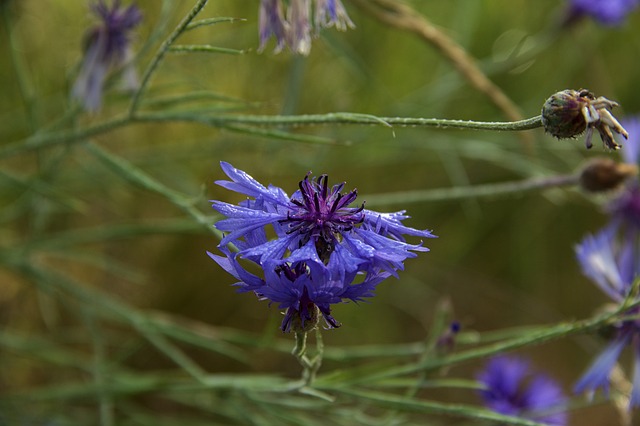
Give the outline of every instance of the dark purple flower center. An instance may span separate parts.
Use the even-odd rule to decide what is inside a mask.
[[[333,251],[336,241],[340,241],[341,234],[349,231],[364,220],[364,204],[356,209],[347,207],[357,198],[357,189],[345,194],[340,193],[346,183],[335,185],[329,190],[327,175],[322,175],[314,180],[310,179],[308,174],[299,184],[301,199],[292,197],[291,201],[297,208],[286,217],[282,222],[288,224],[287,234],[298,232],[302,237],[300,244],[305,245],[311,237],[315,240],[316,248],[321,259],[326,260]]]

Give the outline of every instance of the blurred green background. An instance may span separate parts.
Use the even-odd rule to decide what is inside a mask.
[[[105,165],[87,148],[88,140],[4,156],[0,160],[0,241],[3,259],[0,271],[0,399],[0,424],[100,424],[99,409],[110,409],[116,424],[154,424],[152,412],[168,424],[226,424],[231,419],[208,414],[147,392],[122,396],[106,408],[91,397],[44,398],[26,406],[23,400],[4,396],[46,388],[60,393],[64,384],[90,381],[90,373],[73,367],[81,361],[134,372],[171,372],[177,365],[133,328],[95,314],[107,303],[90,292],[86,300],[75,299],[46,281],[54,275],[36,276],[15,263],[16,258],[69,278],[81,288],[103,292],[129,306],[154,315],[171,315],[172,321],[199,321],[221,330],[253,336],[256,345],[243,347],[249,365],[221,352],[175,343],[208,373],[261,373],[296,378],[301,368],[289,354],[272,350],[275,343],[294,339],[279,332],[280,310],[249,295],[238,295],[230,285],[235,281],[206,256],[205,250],[216,251],[217,239],[206,229],[217,220],[208,200],[239,201],[243,198],[213,184],[224,177],[218,162],[226,160],[264,184],[273,183],[291,194],[308,171],[328,174],[331,182],[346,181],[372,209],[382,211],[408,210],[408,226],[432,230],[440,238],[424,242],[432,251],[407,261],[399,279],[383,283],[370,303],[336,305],[333,314],[344,326],[324,333],[327,348],[416,342],[427,338],[437,305],[445,298],[467,334],[586,318],[608,300],[581,273],[574,257],[574,245],[607,222],[601,208],[606,196],[593,197],[573,188],[450,201],[387,201],[391,193],[501,182],[572,173],[595,155],[619,159],[619,153],[603,151],[599,141],[587,152],[582,139],[557,141],[540,130],[529,131],[530,143],[524,143],[517,133],[348,125],[295,128],[292,133],[326,137],[336,143],[317,144],[278,139],[191,123],[140,123],[94,136],[91,142],[123,158],[167,188],[183,195],[208,222],[203,226],[171,202],[171,197],[145,189]],[[258,1],[211,1],[198,18],[229,16],[247,20],[194,29],[179,38],[180,44],[205,44],[247,50],[243,55],[169,53],[151,82],[142,110],[164,109],[150,101],[195,92],[215,93],[235,100],[206,99],[169,105],[173,110],[252,114],[309,114],[345,111],[378,115],[504,121],[506,115],[474,88],[433,47],[411,34],[389,27],[345,0],[345,5],[357,28],[343,33],[325,29],[307,57],[271,53],[273,40],[264,53],[256,53]],[[586,18],[570,28],[556,29],[565,7],[564,1],[489,2],[453,1],[411,1],[411,5],[476,58],[481,68],[528,117],[538,115],[545,99],[558,90],[585,88],[619,102],[618,118],[640,111],[636,82],[640,77],[640,17],[632,14],[621,28],[605,28]],[[129,97],[110,89],[99,114],[76,113],[68,95],[81,59],[81,39],[93,21],[85,1],[4,1],[0,39],[0,144],[12,144],[39,133],[91,126],[127,111]],[[567,393],[604,343],[595,336],[580,336],[517,351],[559,379]],[[145,17],[133,47],[140,50],[162,22],[167,27],[136,60],[141,73],[165,36],[193,6],[192,2],[137,1]],[[572,411],[572,424],[611,425],[619,420],[610,403]],[[474,391],[449,389],[425,393],[426,397],[448,402],[480,403]],[[468,362],[453,367],[449,375],[472,379],[482,363]],[[320,374],[351,365],[327,359]],[[470,424],[455,418],[429,418],[433,424]],[[203,423],[180,423],[181,413],[203,419]],[[237,424],[254,424],[249,415]]]

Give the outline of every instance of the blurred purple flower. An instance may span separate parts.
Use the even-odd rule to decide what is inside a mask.
[[[546,375],[530,373],[528,362],[515,357],[497,356],[489,361],[484,370],[479,373],[477,380],[485,387],[480,393],[485,405],[490,409],[501,414],[525,418],[553,426],[563,426],[567,424],[567,415],[565,411],[566,398],[558,384]]]
[[[618,26],[622,24],[627,15],[637,8],[640,3],[640,0],[571,0],[569,4],[569,16],[573,19],[584,16],[588,16],[594,19],[603,25],[612,26]]]
[[[302,324],[311,318],[313,310],[308,308],[309,304],[317,306],[330,328],[339,325],[330,315],[330,305],[347,299],[357,301],[373,296],[373,290],[383,280],[401,270],[405,259],[417,256],[414,252],[429,251],[424,246],[405,243],[403,235],[410,235],[433,238],[430,231],[422,231],[404,226],[401,221],[408,217],[403,212],[379,213],[359,207],[349,207],[357,198],[357,190],[342,194],[344,183],[329,187],[326,174],[314,179],[308,174],[299,184],[299,189],[290,197],[280,188],[272,186],[265,187],[247,174],[222,161],[220,165],[231,181],[216,181],[221,187],[253,197],[235,205],[213,200],[213,207],[226,217],[215,224],[216,228],[226,233],[219,245],[226,257],[208,254],[227,271],[241,281],[237,283],[241,291],[253,291],[260,297],[277,303],[288,310],[282,326],[283,330],[290,330],[292,319],[300,316]],[[248,273],[236,259],[242,259],[257,264],[264,272],[263,278]],[[240,251],[232,254],[226,247],[232,243]],[[270,226],[275,233],[275,238],[267,239],[267,230]]]
[[[136,74],[131,64],[126,64],[131,61],[130,32],[142,21],[142,15],[139,9],[133,4],[126,8],[120,6],[120,0],[114,0],[111,8],[102,0],[98,0],[91,8],[100,21],[89,33],[86,39],[84,57],[79,73],[72,90],[72,96],[81,101],[87,111],[97,111],[101,105],[103,87],[108,71],[113,68],[125,65],[123,75],[125,86],[129,89],[134,89],[138,85]]]
[[[335,26],[339,30],[344,31],[350,28],[355,28],[355,26],[349,17],[345,9],[340,0],[316,0],[314,18],[314,22],[316,29]]]
[[[617,197],[612,200],[607,207],[608,212],[612,215],[612,222],[614,225],[619,224],[627,228],[631,227],[631,232],[635,233],[640,232],[640,181],[637,179],[628,179],[626,184],[621,190]],[[636,116],[622,120],[622,123],[628,131],[629,137],[622,151],[623,157],[627,164],[637,165],[640,159],[640,117]]]
[[[282,0],[261,0],[259,15],[259,36],[260,42],[259,51],[263,51],[269,38],[274,35],[276,42],[275,53],[279,52],[286,44],[295,54],[308,55],[310,51],[312,34],[317,36],[321,28],[332,27],[342,31],[355,27],[340,0],[289,0],[286,11]]]
[[[623,302],[631,290],[633,282],[640,274],[640,256],[637,234],[619,233],[619,226],[610,226],[593,236],[587,236],[576,248],[577,257],[584,273],[588,277],[611,299],[618,305]],[[630,345],[634,350],[634,373],[632,382],[633,386],[630,398],[630,405],[635,407],[640,406],[640,320],[628,320],[619,322],[611,326],[613,331],[611,341],[605,349],[597,358],[575,386],[575,392],[593,391],[601,387],[607,391],[609,378],[618,358],[625,346]],[[625,313],[631,316],[640,314],[640,308],[635,307]]]
[[[285,19],[283,8],[282,0],[261,0],[259,12],[259,51],[263,51],[269,38],[272,36],[276,38],[276,46],[275,51],[276,53],[282,50],[286,43],[286,36],[288,25]]]

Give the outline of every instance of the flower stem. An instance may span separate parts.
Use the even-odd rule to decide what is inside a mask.
[[[517,181],[494,183],[423,190],[404,191],[376,194],[366,197],[367,205],[386,205],[446,201],[476,198],[497,198],[512,195],[520,196],[524,193],[539,190],[573,186],[578,184],[580,180],[579,174],[559,175],[540,178],[533,178]]]
[[[295,335],[296,343],[292,353],[296,358],[303,368],[302,377],[303,386],[309,386],[312,384],[316,377],[317,372],[321,366],[324,348],[323,342],[320,329],[316,327],[316,354],[311,358],[309,358],[306,353],[307,348],[306,344],[307,340],[307,332],[296,332]]]
[[[178,38],[181,33],[185,31],[190,23],[198,14],[206,4],[208,0],[199,0],[186,16],[182,20],[168,37],[162,44],[145,71],[140,86],[133,96],[133,97],[129,111],[130,118],[134,116],[141,100],[141,96],[149,83],[151,77],[154,72],[174,41]]]
[[[338,124],[363,125],[381,125],[392,128],[396,126],[401,127],[433,127],[445,129],[464,129],[498,131],[521,131],[534,129],[542,126],[541,116],[513,122],[488,122],[427,118],[403,117],[380,117],[367,114],[353,113],[332,113],[326,114],[274,116],[270,115],[231,115],[211,116],[189,113],[170,113],[138,113],[134,116],[120,117],[81,129],[74,129],[66,131],[45,133],[37,133],[26,139],[12,143],[0,148],[0,159],[31,150],[58,145],[76,143],[87,138],[99,135],[131,124],[157,122],[167,122],[198,123],[219,128],[230,128],[236,125],[251,125],[263,127],[295,127]]]
[[[387,127],[431,127],[499,131],[518,131],[529,130],[542,127],[542,119],[540,115],[527,119],[508,122],[485,122],[466,120],[405,117],[380,117],[367,114],[343,112],[338,113],[298,115],[224,115],[212,117],[198,117],[197,121],[217,127],[230,124],[248,124],[260,126],[284,126],[293,127],[317,125],[338,124],[383,125]],[[161,113],[156,114],[147,114],[138,118],[145,121],[164,121],[170,117]],[[173,119],[188,121],[194,118],[172,114]]]

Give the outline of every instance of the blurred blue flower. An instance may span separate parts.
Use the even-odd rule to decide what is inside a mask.
[[[574,17],[589,16],[604,25],[611,26],[618,26],[622,24],[627,15],[635,9],[640,4],[640,0],[571,0],[569,7],[570,15]]]
[[[275,53],[279,52],[286,45],[296,54],[306,55],[310,53],[312,33],[317,36],[321,28],[334,27],[343,31],[354,26],[340,0],[314,0],[314,7],[312,7],[312,0],[289,0],[286,9],[282,0],[261,0],[259,15],[259,35],[260,43],[259,52],[264,49],[268,40],[272,35],[276,40]]]
[[[630,231],[635,233],[640,232],[640,181],[637,179],[628,179],[625,186],[621,189],[618,195],[611,201],[607,207],[608,212],[612,215],[612,222],[614,225],[619,224],[628,228],[631,227]],[[622,123],[628,131],[629,137],[622,151],[624,161],[628,164],[636,166],[640,159],[640,117],[636,116],[622,120]]]
[[[103,88],[108,71],[113,68],[125,65],[123,72],[123,79],[127,89],[134,89],[138,86],[136,73],[130,62],[132,55],[130,45],[130,32],[142,21],[142,15],[139,9],[133,4],[126,8],[120,6],[120,0],[114,0],[110,8],[103,0],[99,0],[90,7],[100,21],[89,33],[85,41],[85,47],[84,58],[79,73],[72,90],[72,96],[81,101],[85,109],[89,111],[97,111],[101,105]]]
[[[640,274],[640,256],[637,234],[618,233],[619,228],[615,226],[610,226],[593,236],[587,236],[576,248],[577,257],[584,273],[588,277],[611,299],[618,305],[629,295],[634,281]],[[607,391],[611,372],[618,358],[625,346],[631,345],[634,350],[634,364],[633,389],[630,398],[630,406],[640,406],[640,320],[627,320],[612,325],[611,341],[578,382],[575,387],[575,392],[594,391],[600,387]],[[638,307],[628,310],[627,315],[637,315],[640,311]]]
[[[515,357],[502,356],[493,357],[476,379],[485,387],[480,393],[485,405],[490,409],[501,414],[525,418],[553,426],[563,426],[567,424],[567,414],[565,410],[566,398],[558,384],[550,378],[544,375],[531,373],[528,362]]]
[[[225,234],[219,246],[226,257],[209,254],[220,266],[239,280],[240,291],[253,291],[261,298],[274,302],[288,311],[281,328],[287,332],[298,318],[302,326],[313,317],[315,305],[331,328],[339,325],[330,314],[330,305],[345,300],[358,301],[372,296],[376,286],[383,280],[401,270],[405,259],[417,255],[413,252],[428,251],[424,246],[405,243],[403,235],[411,235],[432,238],[431,232],[418,230],[404,226],[401,221],[408,217],[403,212],[379,213],[359,207],[349,207],[357,198],[357,190],[342,194],[344,183],[329,187],[326,174],[314,179],[308,174],[299,184],[299,189],[290,197],[280,188],[272,186],[265,187],[246,173],[223,161],[220,165],[231,181],[216,181],[219,186],[252,197],[236,205],[213,200],[213,207],[226,217],[214,225]],[[262,278],[250,273],[237,260],[243,259],[259,266],[264,272]],[[234,254],[226,247],[232,244],[239,250]],[[266,238],[272,227],[275,238]]]

